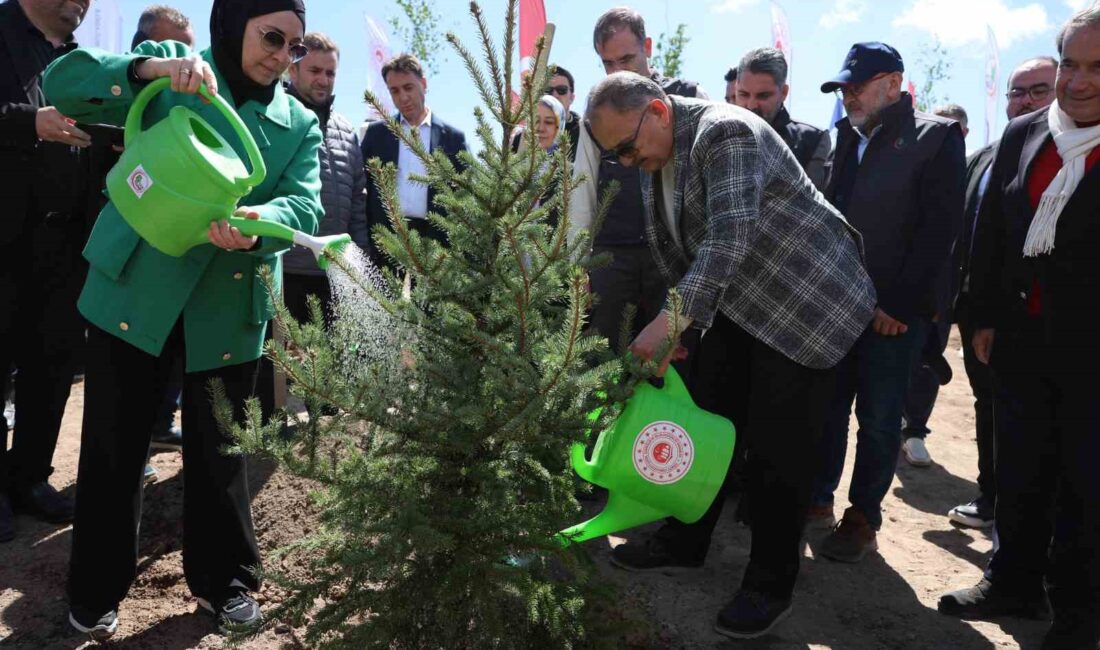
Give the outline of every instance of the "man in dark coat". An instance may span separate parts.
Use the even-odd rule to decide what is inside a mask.
[[[1046,619],[1053,608],[1053,622],[1042,644],[1043,650],[1095,650],[1100,641],[1100,478],[1095,462],[1100,455],[1100,400],[1097,396],[1096,368],[1100,362],[1100,343],[1094,327],[1100,272],[1096,254],[1100,241],[1100,96],[1100,6],[1075,13],[1056,38],[1060,59],[1055,86],[1056,100],[1050,107],[1010,121],[998,148],[978,218],[970,276],[976,330],[973,339],[976,356],[994,370],[997,480],[996,527],[999,542],[981,580],[973,587],[945,594],[938,603],[939,612],[955,616],[982,619],[1006,615]]]
[[[427,144],[429,151],[442,150],[456,166],[461,166],[458,153],[467,149],[465,136],[462,131],[446,123],[427,106],[425,97],[428,85],[421,63],[413,54],[401,54],[383,65],[382,75],[399,114],[395,117],[404,129],[418,131],[422,142]],[[397,185],[399,202],[410,228],[425,237],[445,242],[445,234],[427,219],[428,211],[441,211],[435,203],[435,191],[426,185],[410,180],[409,175],[424,175],[426,171],[422,161],[390,131],[384,119],[368,124],[361,145],[362,158],[365,163],[376,157],[383,163],[393,163],[398,169]],[[376,266],[387,266],[388,262],[373,240],[372,233],[376,226],[391,227],[377,184],[368,177],[367,187],[366,220],[350,223],[350,234],[355,242],[369,242],[368,255]]]
[[[838,139],[831,176],[825,195],[863,236],[866,266],[876,288],[878,302],[872,324],[837,368],[837,388],[826,424],[824,453],[810,522],[812,529],[832,526],[834,494],[840,480],[847,448],[848,425],[854,401],[859,428],[855,467],[848,496],[851,504],[840,522],[818,548],[821,555],[837,561],[856,562],[877,548],[877,532],[882,524],[881,503],[891,484],[901,443],[902,410],[911,369],[923,349],[936,309],[937,286],[962,220],[965,167],[965,147],[961,130],[956,121],[915,111],[910,95],[901,91],[903,62],[897,51],[888,44],[873,42],[853,45],[838,76],[822,85],[822,92],[840,91],[848,117],[838,123]]]
[[[9,0],[0,6],[0,194],[5,198],[5,219],[0,231],[0,395],[5,395],[11,366],[15,365],[17,426],[9,450],[7,421],[0,417],[0,543],[15,537],[13,506],[55,524],[72,520],[72,501],[55,490],[47,480],[52,471],[51,462],[77,362],[76,352],[82,337],[82,324],[75,306],[86,268],[80,255],[85,233],[81,148],[90,145],[91,138],[49,104],[41,89],[41,74],[50,62],[75,47],[72,35],[89,7],[89,0],[64,3],[41,3],[28,0]]]

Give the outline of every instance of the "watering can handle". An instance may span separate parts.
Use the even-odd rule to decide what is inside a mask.
[[[211,102],[225,117],[242,142],[252,167],[250,175],[235,182],[242,196],[266,177],[266,167],[255,140],[239,116],[223,98],[209,91],[204,83],[200,87],[200,94]],[[124,137],[124,146],[129,147],[132,141],[141,131],[141,121],[146,107],[153,97],[162,90],[170,86],[172,80],[166,76],[152,81],[138,94],[133,103],[126,119]]]
[[[661,390],[667,393],[669,396],[679,400],[685,400],[693,404],[694,402],[682,379],[674,367],[670,365],[667,370],[664,376],[664,385]]]

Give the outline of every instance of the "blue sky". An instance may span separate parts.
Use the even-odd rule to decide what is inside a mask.
[[[972,150],[984,145],[986,24],[992,28],[998,40],[1001,66],[994,138],[1005,125],[1003,92],[1008,72],[1021,61],[1040,54],[1055,55],[1054,38],[1059,25],[1088,0],[778,0],[789,19],[792,47],[791,97],[789,103],[793,118],[824,127],[832,113],[834,97],[819,93],[818,85],[836,72],[852,42],[880,39],[898,48],[905,60],[908,72],[919,89],[922,79],[917,65],[921,48],[938,37],[953,63],[950,79],[938,88],[938,94],[962,105],[970,114],[972,131],[967,145]],[[723,74],[750,48],[771,45],[769,0],[634,0],[629,3],[646,17],[648,30],[654,38],[685,22],[690,40],[684,55],[684,76],[702,83],[712,97],[720,98],[724,90]],[[336,109],[358,123],[368,114],[361,98],[367,77],[367,46],[364,15],[369,14],[388,29],[385,19],[397,12],[393,1],[307,0],[308,28],[329,33],[343,49],[337,84]],[[605,74],[591,46],[591,32],[597,16],[623,0],[544,0],[548,17],[558,28],[551,59],[575,73],[580,111],[584,93]],[[429,104],[439,116],[471,134],[474,126],[472,111],[477,98],[455,53],[450,51],[429,82]],[[477,45],[465,0],[436,0],[445,30],[453,31],[473,49]],[[210,0],[175,0],[174,4],[193,19],[199,47],[207,47]],[[116,2],[123,16],[124,39],[127,45],[147,0],[92,0]],[[502,31],[505,0],[484,0],[481,4],[498,38]],[[396,52],[403,44],[391,34],[391,48]]]

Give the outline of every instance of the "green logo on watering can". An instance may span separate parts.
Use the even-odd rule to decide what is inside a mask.
[[[639,432],[634,443],[633,463],[636,470],[643,478],[655,484],[664,485],[675,483],[684,477],[691,468],[694,460],[694,445],[691,438],[685,430],[674,422],[666,421],[656,421],[648,425]]]

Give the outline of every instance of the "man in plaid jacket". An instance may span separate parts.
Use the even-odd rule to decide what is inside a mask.
[[[671,302],[637,337],[630,348],[640,357],[652,359],[663,342],[691,327],[706,330],[696,356],[693,392],[700,406],[730,417],[748,450],[747,491],[753,537],[750,561],[738,593],[719,614],[716,630],[735,639],[762,636],[788,614],[799,565],[801,529],[809,506],[822,424],[832,389],[832,367],[846,354],[870,321],[876,300],[874,288],[862,264],[859,236],[814,187],[789,149],[764,120],[741,108],[666,95],[654,81],[625,71],[607,77],[589,95],[586,124],[594,141],[623,164],[641,168],[647,239],[661,273],[682,299],[680,315],[669,314]],[[671,521],[644,543],[627,542],[613,551],[612,562],[627,570],[663,570],[701,567],[722,505],[721,495],[700,522],[689,525]],[[676,353],[660,360],[662,370]]]

